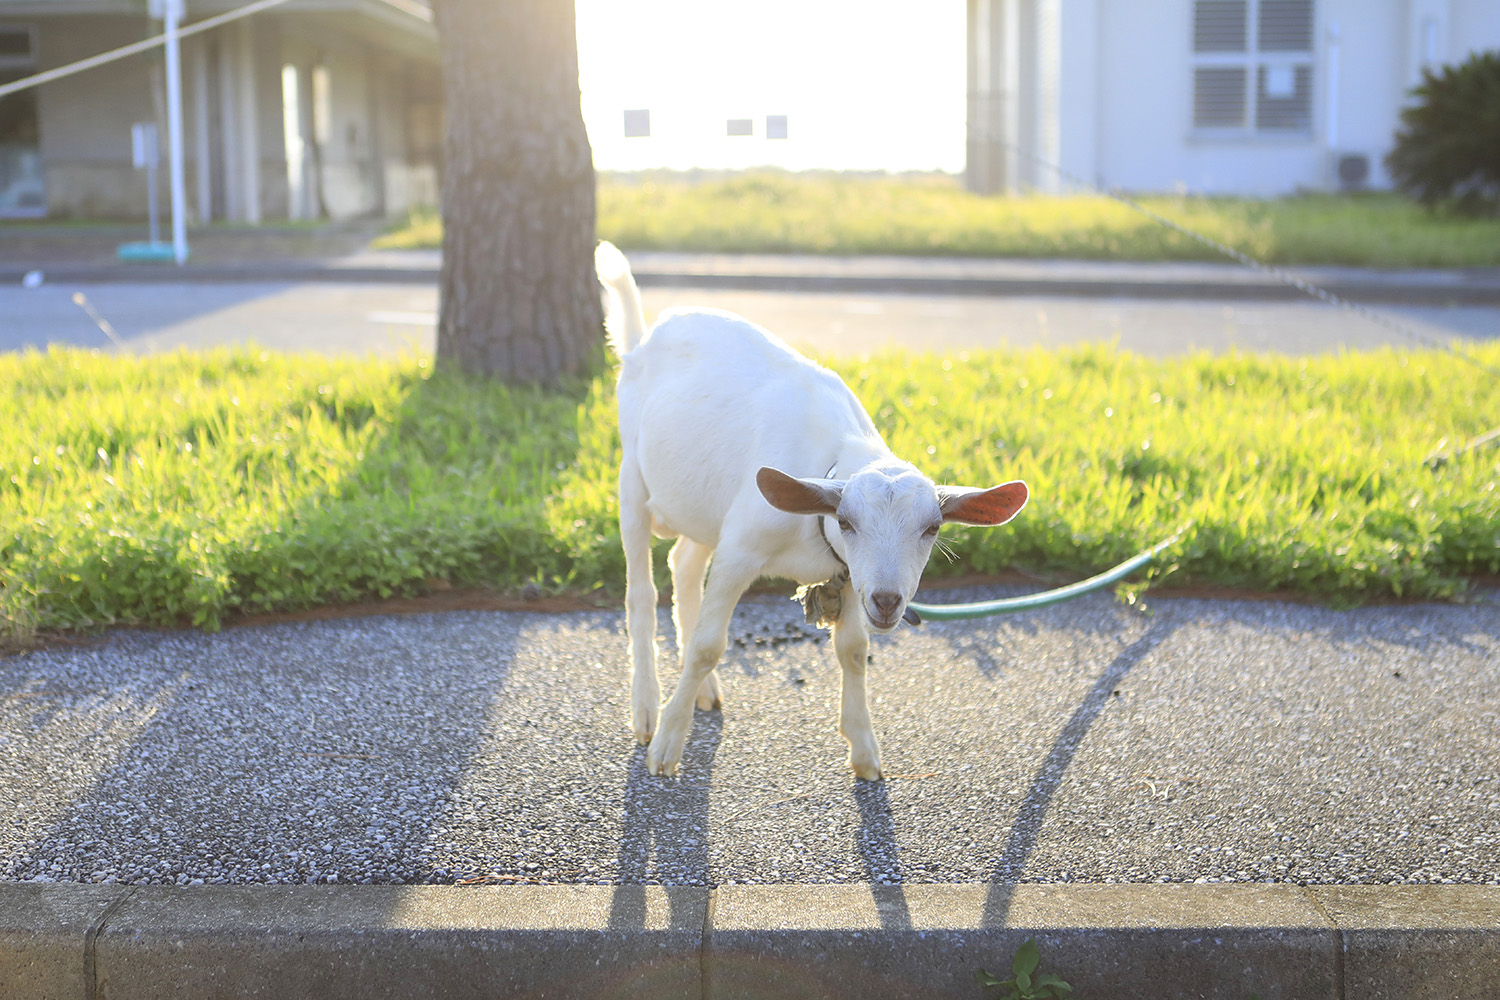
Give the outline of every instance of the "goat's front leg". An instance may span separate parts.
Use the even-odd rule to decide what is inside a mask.
[[[651,517],[647,504],[648,494],[633,457],[627,453],[622,462],[619,481],[619,519],[626,566],[626,616],[632,662],[632,728],[635,738],[641,743],[648,743],[656,730],[660,696],[656,664],[657,592],[652,574]]]
[[[880,754],[868,708],[866,682],[869,635],[853,586],[846,584],[842,596],[842,615],[833,628],[834,647],[842,672],[841,708],[839,730],[849,744],[849,763],[858,778],[872,781],[881,780]]]
[[[653,775],[674,775],[680,763],[700,688],[716,667],[726,647],[728,626],[735,606],[744,591],[760,572],[761,559],[721,549],[715,555],[695,625],[682,657],[682,674],[674,693],[662,710],[659,727],[651,742],[647,757],[648,772]]]

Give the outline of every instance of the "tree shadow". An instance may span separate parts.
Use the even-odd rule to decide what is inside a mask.
[[[538,556],[551,551],[558,576],[567,576],[569,559],[615,558],[608,539],[580,539],[577,545],[559,547],[554,536],[556,523],[566,516],[584,447],[591,383],[581,382],[562,390],[507,387],[451,373],[432,374],[430,367],[405,375],[399,408],[365,449],[360,465],[345,478],[300,499],[254,545],[238,547],[227,557],[231,610],[262,612],[447,591],[451,587],[483,587],[514,592],[527,583]],[[377,414],[358,405],[329,401],[330,414],[356,433]],[[319,582],[315,587],[298,577],[303,568]],[[270,578],[276,587],[255,589],[254,582]]]
[[[181,347],[203,350],[232,343],[250,346],[244,338],[246,324],[234,324],[222,315],[272,299],[297,286],[284,282],[176,283],[164,288],[154,280],[147,289],[116,284],[82,286],[64,281],[24,291],[8,289],[0,290],[0,312],[10,311],[10,322],[0,329],[0,351],[45,350],[56,346],[138,353]],[[307,349],[306,330],[300,341],[286,337],[284,343],[264,342],[260,346],[276,349]]]
[[[49,842],[91,844],[86,856],[43,872],[61,881],[156,880],[155,866],[205,880],[244,880],[248,860],[263,853],[267,866],[248,881],[321,881],[358,871],[374,882],[443,882],[456,877],[427,852],[431,822],[487,746],[488,708],[506,694],[520,627],[513,621],[477,613],[456,639],[425,620],[406,618],[399,629],[367,617],[359,627],[318,621],[204,632],[111,633],[95,648],[44,650],[0,664],[0,709],[19,708],[39,753],[73,761],[69,777],[0,839],[0,877],[20,877],[48,858]],[[259,489],[253,463],[279,463],[279,481],[315,476],[283,509],[260,507],[262,520],[208,551],[185,531],[124,534],[73,571],[83,582],[55,599],[89,607],[89,579],[158,593],[169,574],[219,586],[217,611],[230,623],[245,613],[284,612],[473,585],[519,590],[532,553],[550,543],[548,503],[560,475],[578,462],[592,383],[549,391],[477,386],[475,392],[454,393],[462,377],[410,371],[396,389],[395,403],[340,386],[297,385],[286,406],[326,418],[362,441],[363,451],[349,468],[295,468],[275,441],[248,459],[244,491]],[[197,449],[212,447],[224,430],[208,408],[172,431]],[[142,867],[137,856],[142,837],[187,844],[182,857]],[[0,813],[19,774],[0,737]],[[90,719],[97,736],[75,730]],[[501,503],[500,493],[525,503]]]
[[[520,629],[510,618],[470,614],[459,646],[434,618],[408,618],[397,628],[379,619],[238,629],[212,636],[188,633],[122,634],[88,650],[43,651],[0,664],[0,688],[37,690],[33,677],[46,677],[54,695],[38,697],[31,751],[36,769],[54,772],[69,753],[69,781],[50,783],[3,839],[0,878],[25,879],[40,874],[57,881],[150,883],[181,875],[179,881],[304,883],[353,880],[392,884],[449,881],[429,843],[435,816],[488,741],[488,707],[508,686]],[[27,788],[25,764],[7,778],[5,791]]]

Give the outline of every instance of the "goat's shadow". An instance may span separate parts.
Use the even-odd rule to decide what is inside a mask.
[[[890,805],[888,783],[855,780],[852,794],[861,819],[855,834],[855,847],[861,859],[882,929],[889,930],[911,930],[912,922],[903,884],[905,880],[900,858],[894,818]]]
[[[1129,672],[1174,632],[1177,625],[1158,623],[1121,651],[1097,678],[1069,719],[1062,727],[1037,772],[1011,826],[1010,835],[991,876],[983,914],[984,926],[1003,926],[1007,920],[1015,887],[1036,848],[1051,804],[1085,737]]]
[[[617,857],[618,881],[611,900],[608,927],[620,930],[637,930],[647,928],[647,884],[712,887],[713,882],[709,843],[709,800],[714,762],[722,738],[723,715],[717,711],[696,711],[677,778],[664,778],[649,776],[646,767],[647,746],[637,746],[631,758],[623,791],[623,820]],[[689,916],[676,912],[680,896],[669,893],[672,927]]]

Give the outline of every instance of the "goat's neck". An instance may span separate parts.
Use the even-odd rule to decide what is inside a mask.
[[[843,439],[833,467],[833,478],[846,479],[862,469],[874,463],[883,463],[899,461],[878,436],[851,436]]]

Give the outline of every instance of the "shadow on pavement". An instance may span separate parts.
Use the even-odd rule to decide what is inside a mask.
[[[855,780],[852,795],[859,809],[860,823],[855,839],[882,928],[886,930],[912,930],[912,921],[903,886],[904,880],[887,782],[872,782]]]
[[[1112,695],[1131,670],[1175,631],[1175,625],[1158,622],[1121,652],[1098,677],[1068,721],[1064,724],[1037,773],[1011,827],[1011,833],[991,877],[983,914],[984,926],[1005,926],[1014,889],[1036,847],[1051,803],[1089,730],[1108,704]]]
[[[655,778],[646,773],[646,747],[637,745],[632,755],[623,792],[623,821],[617,859],[619,880],[612,897],[607,927],[617,930],[647,928],[646,884],[709,886],[713,883],[709,850],[709,801],[715,758],[722,740],[723,716],[721,711],[697,711],[684,753],[680,776],[674,779]],[[683,915],[675,911],[684,898],[671,894],[671,924],[676,927]]]

